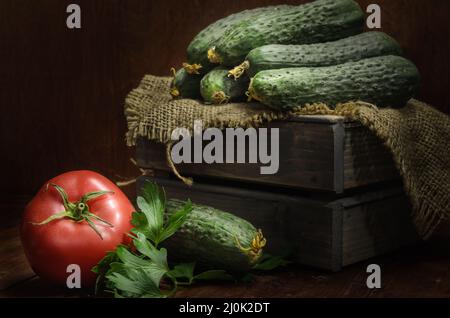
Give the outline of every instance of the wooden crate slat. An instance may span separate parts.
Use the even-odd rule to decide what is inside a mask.
[[[189,198],[196,203],[208,205],[233,213],[248,220],[258,228],[262,228],[268,240],[267,252],[274,254],[279,254],[286,251],[292,251],[294,259],[297,263],[338,272],[342,267],[398,248],[416,242],[417,236],[411,222],[409,204],[401,188],[397,187],[386,187],[339,198],[314,196],[306,197],[300,193],[280,194],[267,191],[267,188],[249,189],[233,185],[195,182],[192,187],[188,187],[179,181],[167,178],[152,178],[156,182],[165,187],[168,196],[185,200]],[[149,177],[140,177],[138,184],[138,192],[142,183]]]
[[[341,193],[347,190],[364,186],[384,181],[398,179],[399,175],[392,160],[392,156],[382,142],[366,128],[357,123],[345,120],[341,117],[333,116],[305,116],[281,122],[274,122],[267,125],[268,128],[279,128],[280,136],[280,153],[279,172],[274,175],[260,175],[260,164],[181,164],[176,166],[182,175],[209,177],[226,180],[240,181],[308,190]],[[141,138],[137,142],[137,157],[138,165],[142,167],[164,171],[169,171],[166,161],[164,146]]]

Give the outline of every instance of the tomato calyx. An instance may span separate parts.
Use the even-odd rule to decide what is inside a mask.
[[[86,221],[88,224],[100,237],[103,241],[103,238],[97,227],[94,223],[93,220],[99,221],[109,226],[110,227],[114,227],[111,223],[98,216],[89,211],[88,201],[94,199],[103,195],[115,193],[112,191],[97,191],[88,193],[82,196],[80,200],[76,202],[70,202],[67,194],[63,188],[53,183],[47,185],[47,189],[49,185],[54,187],[62,198],[63,203],[65,211],[60,212],[52,215],[45,220],[41,222],[37,223],[32,223],[33,225],[37,225],[39,226],[44,225],[56,220],[64,218],[68,218],[76,222],[81,222]]]

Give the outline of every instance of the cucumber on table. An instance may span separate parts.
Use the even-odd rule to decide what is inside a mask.
[[[366,58],[387,55],[402,55],[402,50],[399,44],[391,37],[385,33],[373,31],[374,32],[367,32],[335,41],[322,43],[301,45],[268,45],[253,49],[247,56],[244,62],[229,72],[237,79],[246,71],[249,77],[253,77],[259,72],[265,70],[298,67],[313,67],[337,65],[352,61],[357,61]]]
[[[289,110],[297,106],[302,106],[309,103],[325,103],[332,107],[339,103],[359,100],[365,102],[372,103],[378,106],[402,106],[413,96],[419,87],[420,75],[415,65],[407,59],[397,56],[383,56],[365,59],[355,62],[350,62],[334,66],[310,68],[290,68],[261,71],[252,79],[249,89],[249,96],[277,110]]]
[[[176,71],[172,67],[173,79],[171,84],[170,93],[173,98],[189,98],[196,99],[200,98],[200,82],[203,76],[196,74],[190,74],[183,68]]]
[[[236,80],[228,76],[228,69],[221,67],[217,67],[204,76],[200,84],[200,92],[206,104],[222,104],[246,99],[245,94],[248,88],[249,83],[249,79],[247,76],[243,76]]]
[[[364,20],[364,14],[359,5],[352,0],[318,0],[313,2],[279,11],[269,11],[259,15],[252,19],[246,19],[226,30],[211,48],[209,56],[211,62],[218,62],[227,66],[235,66],[240,64],[251,50],[264,45],[275,44],[306,44],[330,41],[348,37],[362,32]]]
[[[281,5],[279,6],[274,6],[264,7],[242,11],[228,16],[213,23],[200,32],[190,43],[187,49],[187,57],[188,63],[184,64],[185,69],[190,73],[194,73],[198,72],[204,74],[206,73],[216,66],[208,60],[208,50],[214,45],[216,41],[220,39],[227,30],[246,19],[253,18],[258,15],[265,12],[277,12],[293,6]]]
[[[187,216],[181,228],[171,237],[164,244],[177,261],[190,262],[194,261],[204,267],[215,269],[221,269],[238,272],[247,271],[257,262],[262,254],[262,250],[266,243],[261,232],[248,222],[232,214],[215,209],[211,207],[199,205],[193,205],[193,209]],[[168,216],[183,207],[185,203],[174,199],[167,201],[166,206]]]

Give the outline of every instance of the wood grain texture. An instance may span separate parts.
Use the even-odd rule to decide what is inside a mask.
[[[269,124],[267,128],[279,128],[279,170],[275,175],[261,175],[261,167],[269,165],[243,163],[223,164],[216,163],[212,164],[201,163],[197,164],[180,164],[176,167],[184,175],[205,176],[263,184],[270,184],[276,186],[335,191],[333,164],[334,144],[332,125],[328,123],[317,123],[279,122]],[[167,164],[165,149],[163,145],[140,139],[137,146],[136,158],[139,166],[159,170],[171,170]],[[246,154],[250,153],[248,140],[245,147]],[[223,154],[226,154],[227,141],[225,139]],[[272,140],[269,133],[268,139]],[[235,141],[235,149],[238,147]]]
[[[2,42],[0,52],[0,101],[2,113],[0,117],[0,136],[2,177],[9,181],[1,185],[1,192],[33,194],[48,179],[66,170],[79,169],[94,169],[116,180],[121,176],[130,177],[139,173],[127,160],[134,153],[123,144],[126,126],[123,114],[123,101],[127,93],[136,86],[144,74],[168,75],[170,66],[179,66],[185,59],[185,48],[194,35],[210,23],[226,15],[247,8],[282,3],[299,4],[307,1],[291,0],[213,0],[199,0],[184,2],[177,0],[77,0],[82,9],[82,30],[68,30],[65,25],[66,6],[74,1],[64,0],[2,0],[0,4],[0,38]],[[445,111],[450,113],[450,96],[447,91],[450,84],[449,42],[446,38],[450,32],[450,2],[439,0],[378,0],[383,10],[382,22],[384,31],[394,36],[405,49],[405,54],[417,64],[422,74],[423,84],[419,98]],[[359,0],[362,7],[374,1]]]
[[[262,175],[260,169],[268,164],[232,163],[234,164],[220,163],[209,164],[203,163],[188,164],[184,163],[175,165],[179,172],[184,176],[202,177],[206,176],[220,180],[229,180],[287,188],[303,189],[309,191],[325,191],[339,194],[349,190],[388,181],[400,179],[390,152],[375,135],[366,128],[355,122],[347,122],[341,117],[317,120],[306,117],[280,122],[273,122],[263,127],[279,129],[279,169],[276,174]],[[142,138],[138,138],[136,150],[137,164],[141,167],[148,169],[170,172],[166,157],[165,146]],[[227,141],[224,137],[223,155],[227,154]],[[248,139],[245,147],[247,160],[250,152]],[[193,140],[191,154],[195,153]],[[192,154],[191,162],[195,161]],[[204,146],[209,142],[204,142]]]
[[[381,140],[377,137],[365,127],[355,123],[345,123],[344,149],[343,158],[343,188],[347,189],[384,181],[391,180],[400,179],[400,176],[395,166],[392,155],[389,149],[382,144]]]
[[[0,240],[2,243],[0,246],[0,290],[5,289],[16,283],[27,280],[34,276],[35,276],[28,264],[25,256],[23,252],[18,232],[18,227],[11,227],[9,228],[4,228],[0,233]]]
[[[6,197],[4,196],[0,196],[0,276],[0,291],[30,279],[35,276],[27,261],[22,248],[19,233],[20,216],[22,210],[29,199],[28,197],[12,196]]]
[[[269,188],[250,189],[243,187],[196,182],[193,186],[189,187],[176,180],[168,178],[154,178],[142,177],[137,181],[140,188],[146,181],[152,181],[164,187],[168,197],[191,201],[196,203],[214,207],[232,213],[249,221],[257,228],[262,230],[267,240],[266,252],[274,255],[289,254],[295,263],[332,271],[339,271],[345,266],[355,263],[416,243],[418,239],[410,218],[410,207],[401,187],[378,187],[378,189],[341,197],[331,195],[327,198],[306,197],[296,193],[289,195],[271,192]]]

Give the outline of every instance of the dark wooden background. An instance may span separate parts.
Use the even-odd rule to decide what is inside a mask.
[[[32,194],[49,178],[68,170],[79,169],[94,169],[115,180],[120,176],[131,177],[139,172],[128,162],[134,151],[125,147],[124,138],[126,126],[123,114],[123,102],[126,95],[146,73],[168,75],[170,66],[178,66],[183,62],[185,49],[192,37],[205,26],[217,19],[242,9],[281,3],[301,3],[307,1],[263,0],[195,0],[190,1],[170,0],[35,0],[0,0],[0,129],[2,178],[0,184],[0,195]],[[450,0],[359,0],[364,9],[369,3],[379,3],[383,9],[382,23],[384,31],[395,37],[403,46],[407,56],[417,64],[423,76],[423,86],[419,97],[446,112],[450,113],[450,62],[450,44],[448,40],[450,32]],[[79,3],[82,9],[82,30],[70,30],[65,27],[66,7],[70,3]]]

